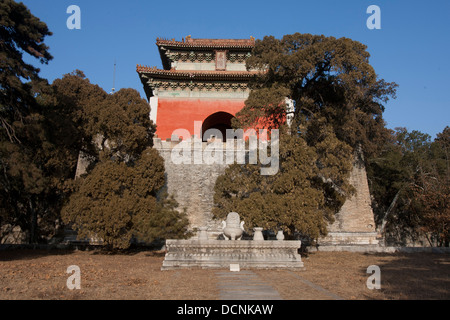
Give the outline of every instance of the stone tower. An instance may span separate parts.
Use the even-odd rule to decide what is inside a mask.
[[[193,39],[189,36],[181,41],[157,39],[156,44],[160,53],[164,69],[158,69],[154,67],[137,66],[137,71],[139,75],[151,107],[151,120],[157,124],[157,136],[163,140],[170,139],[175,129],[183,129],[198,137],[212,127],[223,131],[231,127],[231,120],[237,112],[241,110],[249,94],[248,82],[258,71],[247,71],[245,61],[250,54],[255,42],[253,38],[247,39]],[[202,123],[201,128],[194,128],[195,120]],[[205,141],[209,137],[203,137]]]
[[[197,148],[205,149],[211,137],[203,134],[209,129],[213,128],[222,131],[231,128],[231,120],[237,112],[241,110],[249,94],[248,82],[259,71],[246,69],[245,61],[250,55],[255,43],[254,38],[246,39],[194,39],[189,36],[181,41],[157,39],[156,44],[160,53],[164,69],[137,65],[137,71],[145,90],[151,109],[150,117],[157,126],[157,136],[154,140],[154,146],[165,160],[168,192],[174,195],[181,208],[186,208],[192,228],[207,226],[214,236],[214,231],[219,230],[220,222],[212,220],[212,212],[214,187],[217,177],[223,173],[226,167],[225,161],[220,164],[174,164],[171,158],[172,149],[179,143],[180,132],[184,139],[192,137],[193,144],[192,153]],[[329,235],[319,242],[324,245],[363,244],[377,244],[374,219],[370,203],[370,197],[364,163],[360,157],[356,157],[350,180],[357,191],[356,195],[347,201],[337,216],[336,222],[329,227]]]

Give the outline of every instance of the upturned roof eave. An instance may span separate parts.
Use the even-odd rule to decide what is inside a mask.
[[[243,49],[252,50],[255,44],[254,39],[202,39],[192,39],[190,38],[185,41],[180,41],[161,39],[157,38],[156,44],[159,48],[164,47],[164,48],[191,49],[205,50],[208,49]]]
[[[141,75],[147,75],[148,77],[155,78],[171,80],[175,80],[184,79],[192,80],[196,79],[201,80],[222,80],[237,80],[241,79],[244,80],[248,80],[254,77],[259,74],[259,72],[253,71],[188,71],[166,70],[149,67],[137,66],[137,72]]]

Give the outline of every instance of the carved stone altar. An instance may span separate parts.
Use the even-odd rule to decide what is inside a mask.
[[[167,270],[198,267],[203,268],[230,268],[230,264],[237,264],[242,268],[257,268],[261,269],[278,268],[303,268],[303,263],[301,257],[298,251],[301,245],[301,241],[285,241],[280,238],[278,240],[270,241],[264,240],[261,232],[263,228],[255,228],[255,236],[254,240],[228,241],[224,240],[210,240],[205,236],[206,228],[201,228],[198,239],[184,240],[166,240],[166,255],[161,270]],[[224,238],[228,237],[234,240],[240,239],[243,231],[243,222],[239,222],[239,215],[236,213],[230,213],[224,226]]]
[[[298,252],[302,241],[257,241],[247,240],[235,241],[213,240],[166,240],[166,246],[167,252],[163,263],[162,270],[199,267],[204,268],[229,268],[231,264],[239,264],[241,268],[256,268],[260,269],[279,268],[303,268],[303,263]]]

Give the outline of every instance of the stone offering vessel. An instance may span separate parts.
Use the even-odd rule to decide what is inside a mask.
[[[262,232],[263,228],[259,227],[255,227],[254,230],[254,235],[253,240],[256,241],[264,241],[264,237]]]
[[[276,239],[279,241],[283,241],[285,238],[284,234],[282,230],[279,230],[276,236]]]
[[[240,218],[238,213],[234,212],[232,212],[228,214],[226,221],[222,221],[223,227],[223,234],[226,240],[241,240],[244,231],[243,224],[244,226],[244,221],[240,222]]]
[[[297,240],[292,241],[264,240],[262,232],[263,228],[258,227],[254,228],[255,234],[254,240],[241,240],[244,231],[244,222],[240,220],[239,214],[235,212],[231,212],[223,223],[223,235],[226,240],[239,240],[241,241],[225,241],[218,239],[207,239],[207,227],[203,227],[199,229],[199,235],[197,239],[183,240],[166,240],[166,255],[161,270],[172,270],[182,268],[190,268],[194,267],[207,268],[223,268],[237,270],[237,265],[241,271],[243,268],[255,268],[259,269],[284,268],[303,268],[303,263],[298,250],[301,246],[301,241]]]

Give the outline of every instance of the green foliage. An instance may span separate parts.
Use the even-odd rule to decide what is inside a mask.
[[[21,121],[32,112],[35,107],[35,102],[31,92],[31,84],[22,81],[39,80],[38,69],[27,63],[23,59],[23,52],[45,64],[52,59],[47,47],[44,42],[45,37],[52,35],[45,23],[41,21],[36,17],[32,15],[25,5],[11,0],[5,0],[0,2],[0,52],[0,82],[1,86],[0,103],[0,113],[1,135],[6,135],[9,140],[19,142],[20,140],[16,133],[15,122]]]
[[[365,45],[351,39],[320,36],[296,33],[291,35],[286,35],[280,40],[268,35],[262,40],[257,40],[252,56],[247,60],[247,68],[265,70],[251,85],[252,90],[244,108],[238,114],[233,126],[240,127],[251,127],[264,123],[268,127],[279,127],[286,119],[285,97],[292,99],[295,106],[293,115],[298,131],[304,135],[309,145],[316,144],[316,133],[324,124],[330,126],[337,138],[355,148],[360,146],[367,157],[375,154],[388,136],[382,116],[384,105],[390,97],[395,97],[395,89],[397,85],[377,78],[375,71],[369,63],[369,54]]]
[[[54,141],[48,129],[51,125],[51,120],[46,118],[46,114],[35,95],[35,88],[46,87],[46,81],[39,78],[39,69],[22,60],[25,53],[45,64],[52,59],[44,40],[51,34],[46,25],[36,17],[21,3],[7,0],[0,2],[0,162],[0,227],[11,227],[20,226],[22,230],[27,232],[27,241],[36,242],[51,233],[57,218],[57,204],[61,194],[60,181],[63,177],[59,169],[71,161],[70,155],[66,155],[64,160],[55,153]],[[39,232],[38,224],[44,226]]]
[[[240,213],[251,225],[274,229],[281,226],[292,236],[296,231],[315,239],[326,233],[326,225],[333,221],[333,217],[348,196],[355,190],[347,184],[354,154],[361,151],[367,158],[377,154],[389,137],[382,115],[385,103],[395,95],[397,85],[378,78],[369,61],[370,56],[365,45],[351,39],[320,36],[296,33],[279,39],[269,36],[257,41],[251,56],[247,61],[247,69],[263,70],[251,84],[251,91],[243,109],[237,113],[232,125],[237,128],[264,127],[269,129],[278,128],[286,122],[286,97],[294,103],[291,128],[280,142],[280,172],[274,176],[268,177],[259,176],[259,169],[251,166],[233,166],[217,180],[215,202],[217,206],[215,213],[219,217],[232,210]]]
[[[157,200],[157,192],[164,186],[164,166],[162,160],[151,147],[155,127],[148,117],[148,104],[134,89],[123,89],[110,96],[97,85],[92,84],[79,69],[56,80],[51,85],[38,77],[37,69],[23,62],[21,50],[47,63],[51,58],[43,41],[44,37],[51,34],[45,25],[32,15],[24,5],[9,1],[2,1],[0,5],[2,24],[0,30],[2,41],[0,116],[0,168],[2,173],[0,180],[2,187],[0,194],[0,226],[19,226],[29,234],[28,242],[44,241],[53,235],[57,226],[62,206],[66,202],[62,216],[65,222],[74,224],[82,237],[94,235],[103,239],[110,248],[125,248],[134,234],[148,240],[163,236],[184,234],[188,219],[177,211],[175,202],[162,196]],[[72,184],[80,151],[92,160],[92,165],[85,177]],[[24,79],[32,82],[21,83]]]
[[[132,164],[110,160],[100,161],[86,177],[77,181],[78,187],[61,213],[65,223],[72,223],[80,238],[96,238],[102,240],[108,249],[127,249],[133,236],[149,241],[169,235],[178,237],[186,232],[187,219],[175,210],[175,205],[173,201],[165,199],[158,202],[156,196],[158,192],[164,185],[164,167],[163,160],[154,149],[149,148],[145,151],[140,159]]]
[[[450,147],[449,126],[432,142],[430,136],[417,131],[408,132],[405,128],[398,128],[392,135],[392,142],[386,145],[382,153],[369,161],[368,170],[369,183],[374,202],[374,211],[377,223],[388,238],[392,238],[403,244],[410,240],[417,240],[420,235],[425,235],[433,245],[448,245],[450,224],[449,207],[450,164],[448,155]]]
[[[71,118],[80,149],[93,160],[91,166],[83,177],[76,181],[75,189],[62,213],[63,222],[71,224],[81,238],[96,238],[102,240],[108,249],[126,249],[130,244],[130,240],[135,237],[148,241],[169,236],[179,237],[186,236],[187,218],[176,210],[176,203],[165,196],[157,197],[165,182],[163,160],[151,146],[155,127],[148,117],[148,104],[134,89],[123,89],[109,96],[99,87],[90,83],[80,70],[56,80],[52,85],[55,93],[57,107]]]
[[[62,112],[70,116],[77,132],[78,140],[83,142],[81,149],[87,154],[98,157],[98,149],[103,150],[105,158],[114,155],[121,158],[138,156],[151,144],[155,126],[150,120],[148,114],[148,104],[135,89],[122,89],[110,96],[97,85],[91,84],[82,71],[76,70],[74,73],[64,75],[61,79],[55,80],[53,84],[57,105],[62,108]]]
[[[161,196],[159,200],[155,197],[164,184],[164,168],[162,159],[150,148],[155,127],[149,120],[147,103],[136,90],[123,89],[113,95],[109,95],[97,85],[93,85],[79,69],[56,80],[51,85],[38,77],[38,69],[24,62],[21,55],[25,52],[45,63],[52,59],[43,38],[51,34],[45,24],[31,14],[23,4],[6,0],[0,2],[0,32],[1,36],[0,69],[0,185],[0,224],[2,232],[19,225],[28,235],[28,241],[33,243],[48,240],[58,228],[62,205],[66,202],[63,220],[81,227],[79,231],[82,236],[91,235],[101,236],[110,247],[126,248],[133,233],[148,239],[183,233],[187,224],[185,217],[176,211],[176,202]],[[72,184],[80,151],[94,161],[86,176]],[[158,227],[167,233],[156,233]]]
[[[225,173],[217,179],[214,198],[215,206],[213,210],[214,216],[223,220],[228,213],[233,211],[238,212],[246,223],[246,228],[250,231],[255,227],[262,227],[269,230],[283,229],[290,238],[294,237],[297,232],[314,239],[326,234],[327,223],[334,221],[334,215],[342,205],[346,195],[352,193],[353,189],[348,183],[348,178],[352,165],[353,158],[351,148],[337,139],[331,131],[316,147],[309,146],[303,138],[283,132],[280,137],[280,171],[274,176],[265,176],[260,174],[259,166],[250,164],[242,165],[235,164],[226,169]]]
[[[169,198],[165,192],[158,197],[158,201],[156,205],[156,210],[150,215],[141,215],[140,219],[136,221],[136,230],[135,237],[140,240],[149,243],[156,239],[181,239],[190,237],[193,234],[188,230],[189,220],[184,210],[181,214],[178,210],[178,204],[172,196]]]
[[[96,130],[102,137],[102,145],[104,145],[109,141],[108,148],[103,148],[103,152],[109,152],[108,156],[113,155],[123,158],[128,157],[134,158],[139,156],[145,149],[151,145],[154,132],[155,132],[155,125],[149,120],[149,107],[147,102],[141,98],[138,92],[133,89],[120,89],[117,93],[108,96],[105,100],[99,107],[97,114],[98,121]]]

